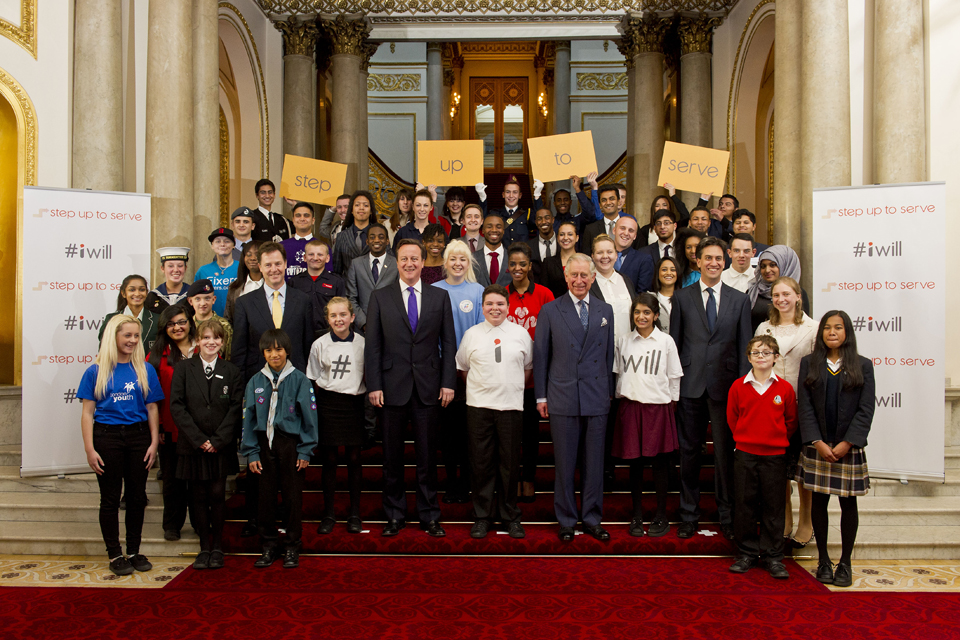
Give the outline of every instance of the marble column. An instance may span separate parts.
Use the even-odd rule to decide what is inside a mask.
[[[370,60],[377,50],[379,45],[367,42],[364,46],[364,53],[361,62],[362,107],[359,114],[361,119],[360,130],[360,155],[358,161],[358,167],[359,189],[369,190],[369,130],[368,107],[368,93],[369,66]]]
[[[283,36],[283,153],[310,158],[316,158],[316,128],[315,61],[316,47],[319,31],[314,20],[301,21],[295,16],[291,16],[286,20],[273,23]],[[284,212],[292,216],[289,206],[281,200]]]
[[[712,101],[711,44],[713,30],[722,23],[722,19],[701,14],[697,17],[681,17],[678,31],[681,43],[679,100],[680,104],[680,143],[703,147],[712,147]],[[685,199],[691,208],[699,197],[699,193],[690,194],[683,192],[688,195]]]
[[[847,0],[835,0],[825,3],[818,0],[802,0],[801,77],[801,164],[802,198],[801,252],[802,285],[814,299],[817,293],[811,289],[812,247],[812,190],[816,188],[851,185],[850,80],[848,14]]]
[[[923,3],[898,0],[874,0],[874,86],[873,143],[874,181],[883,184],[917,182],[926,180],[925,161],[925,115],[923,21]]]
[[[211,261],[214,255],[211,247],[205,240],[212,230],[220,226],[220,141],[218,0],[195,0],[193,4],[193,72],[194,166],[193,170],[194,198],[194,236],[197,241],[191,260],[196,267]]]
[[[333,47],[333,54],[330,59],[331,67],[333,104],[331,110],[331,128],[330,141],[331,161],[348,165],[344,191],[350,193],[360,188],[359,169],[363,146],[363,115],[366,105],[366,87],[361,74],[361,60],[369,31],[369,24],[363,19],[350,20],[339,14],[336,19],[326,21],[325,26],[330,36]],[[366,185],[365,178],[361,184]]]
[[[627,202],[627,211],[642,216],[637,219],[643,221],[642,212],[642,205],[635,200],[636,195],[630,185],[636,182],[632,179],[634,158],[629,152],[630,141],[634,139],[636,104],[636,76],[633,53],[629,50],[630,39],[623,39],[616,43],[618,48],[623,55],[626,68],[627,84],[627,144],[628,150],[626,158],[627,189],[628,193]]]
[[[570,41],[556,41],[555,46],[554,83],[554,134],[570,133],[570,105],[571,83],[570,61],[571,51]]]
[[[152,194],[152,247],[173,246],[194,247],[194,163],[193,2],[189,0],[166,0],[150,3],[148,15],[149,30],[148,41],[146,101],[145,191]],[[158,283],[159,261],[154,253],[152,285]],[[189,262],[188,280],[198,265],[196,259]]]
[[[627,180],[628,198],[637,212],[645,211],[654,197],[665,192],[657,185],[664,144],[663,107],[663,72],[664,56],[662,52],[663,38],[670,24],[670,19],[651,16],[640,18],[632,15],[624,18],[619,27],[623,35],[619,49],[633,60],[634,106],[628,113],[628,126],[633,134],[627,141],[627,152],[630,170]]]
[[[778,6],[775,18],[775,100],[774,197],[772,205],[775,218],[773,242],[798,249],[802,247],[802,223],[801,142],[801,5],[797,2],[785,2]]]
[[[123,191],[123,99],[121,25],[121,0],[77,0],[75,6],[72,160],[72,187],[117,191]]]
[[[442,47],[441,43],[432,42],[427,44],[427,60],[426,81],[427,103],[427,140],[443,140],[443,125],[442,121],[443,111],[443,76]]]

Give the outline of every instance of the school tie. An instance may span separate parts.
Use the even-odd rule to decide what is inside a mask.
[[[499,263],[498,252],[491,252],[490,255],[490,280],[492,284],[496,284],[499,277],[500,268]]]
[[[214,370],[214,368],[213,364],[209,364],[205,363],[204,371],[205,375],[208,380],[212,378]]]
[[[379,277],[379,269],[378,265],[379,259],[374,257],[372,268],[372,277],[374,284],[377,284]]]
[[[664,247],[663,258],[666,258],[670,256],[670,247],[671,246],[667,245]]]
[[[283,312],[279,299],[280,291],[273,291],[272,315],[275,328],[281,328]]]
[[[608,232],[607,230],[608,235],[612,237],[614,232],[615,222],[613,221],[609,221],[607,225]]]
[[[544,241],[545,249],[545,258],[548,258],[552,256],[551,247],[552,242],[548,240]]]
[[[579,304],[579,314],[580,320],[585,332],[588,330],[588,313],[587,304],[584,300],[580,300],[578,304]]]
[[[475,253],[477,249],[476,248],[476,239],[474,238],[470,238],[469,241],[471,253]]]
[[[708,287],[706,290],[709,296],[706,307],[706,315],[709,331],[713,332],[716,324],[717,316],[717,309],[716,300],[714,295],[714,291],[712,287]]]
[[[407,308],[408,306],[408,318],[412,332],[415,333],[417,328],[418,320],[418,311],[415,288],[411,286],[407,288],[409,294]]]
[[[617,258],[615,262],[615,269],[618,270],[620,269],[622,265],[624,260],[624,256],[623,252],[619,252]]]

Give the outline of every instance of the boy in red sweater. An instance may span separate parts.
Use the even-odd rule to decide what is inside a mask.
[[[740,555],[729,570],[735,573],[744,573],[760,561],[773,578],[786,579],[790,577],[783,563],[783,531],[785,515],[786,453],[790,436],[798,427],[796,395],[791,384],[773,373],[773,367],[780,354],[777,340],[768,334],[752,338],[747,344],[747,353],[752,369],[747,375],[733,383],[728,395],[727,420],[735,442],[734,465],[734,532]],[[761,523],[759,537],[757,522]]]

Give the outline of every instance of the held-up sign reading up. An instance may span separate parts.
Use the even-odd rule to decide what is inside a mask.
[[[474,185],[483,181],[483,140],[434,140],[432,141],[418,141],[417,155],[418,159],[417,181],[423,185],[452,186]]]
[[[279,195],[293,200],[335,206],[337,197],[343,193],[347,168],[346,164],[335,163],[286,154],[284,160]]]
[[[533,178],[546,182],[565,180],[572,175],[584,176],[597,170],[595,151],[592,136],[592,131],[579,132],[527,139]]]
[[[666,142],[664,149],[658,184],[670,183],[678,189],[692,192],[722,194],[729,160],[729,151],[720,150],[670,142]]]

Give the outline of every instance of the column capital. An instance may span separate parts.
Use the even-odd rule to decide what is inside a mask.
[[[616,45],[621,54],[624,56],[626,69],[629,70],[634,67],[634,61],[635,53],[633,50],[633,45],[632,38],[625,36],[624,37],[616,41]]]
[[[463,56],[458,54],[453,56],[450,61],[452,68],[457,69],[464,69],[464,60]]]
[[[571,47],[571,42],[568,40],[557,40],[553,41],[554,51],[564,49],[569,51]]]
[[[625,58],[630,59],[641,53],[662,53],[664,37],[672,22],[671,18],[660,17],[651,13],[641,18],[633,15],[626,15],[618,26],[623,36],[617,48],[624,54]]]
[[[449,68],[445,68],[443,72],[443,85],[447,87],[452,87],[455,82],[455,74],[453,70]]]
[[[681,56],[690,53],[710,53],[713,30],[721,24],[723,19],[719,17],[712,17],[702,13],[695,17],[682,16],[679,21],[678,32],[681,43]]]
[[[333,20],[324,20],[323,24],[330,37],[333,47],[333,55],[344,54],[364,58],[364,47],[367,43],[370,27],[368,21],[362,18],[356,19],[348,19],[343,15],[339,15]]]
[[[365,41],[362,46],[361,56],[361,72],[367,73],[371,58],[375,54],[379,47],[379,43],[374,43],[367,41]]]
[[[428,42],[425,48],[429,51],[434,50],[438,50],[442,53],[444,49],[444,43],[438,42]]]
[[[554,68],[546,68],[543,72],[543,82],[546,87],[551,87],[554,83]]]
[[[314,20],[300,21],[297,16],[292,15],[286,20],[280,20],[274,21],[274,25],[282,34],[284,55],[301,55],[310,57],[314,56],[319,35],[319,30]]]

